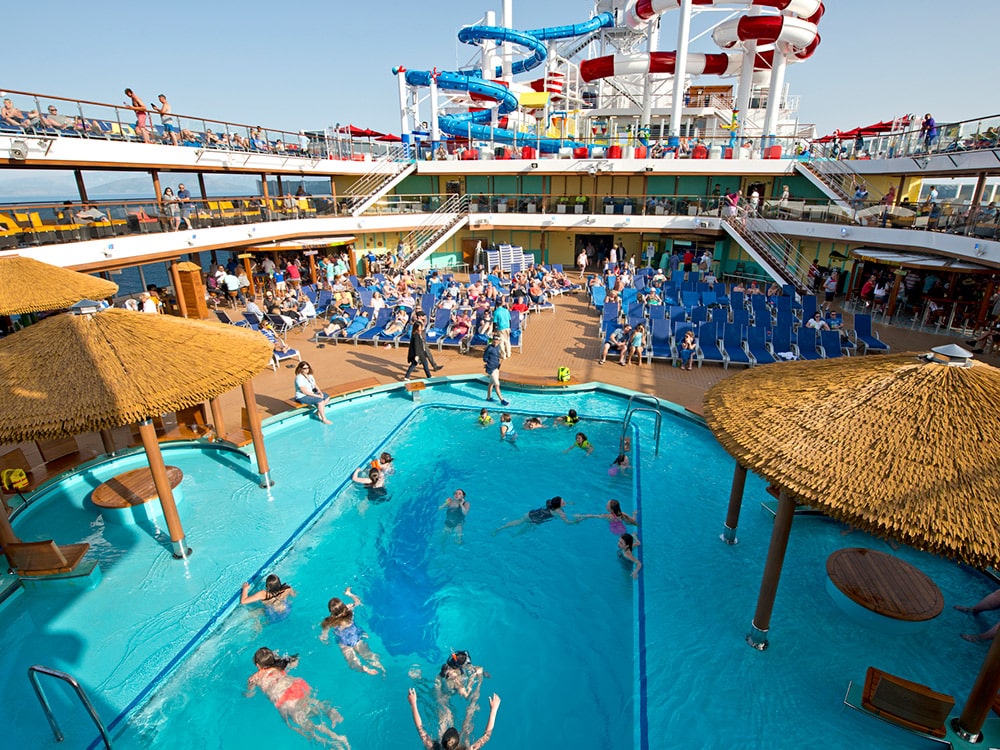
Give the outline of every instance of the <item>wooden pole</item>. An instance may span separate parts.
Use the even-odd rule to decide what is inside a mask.
[[[250,257],[248,253],[244,253],[243,261],[245,270],[249,283],[248,291],[252,296],[256,296],[256,287],[252,271],[252,267],[250,261]]]
[[[78,169],[73,171],[81,202],[86,205],[89,199],[87,194],[85,182],[81,170]]]
[[[12,528],[6,507],[1,507],[0,508],[0,546],[5,546],[11,543],[18,543],[22,540],[17,537]],[[6,506],[6,502],[2,504]]]
[[[111,431],[107,429],[104,429],[99,432],[105,453],[112,454],[114,453],[116,449],[114,439]]]
[[[970,693],[964,708],[954,728],[960,737],[970,742],[977,742],[983,725],[991,709],[992,702],[1000,689],[1000,630],[994,637],[990,648]]]
[[[758,650],[765,650],[768,646],[768,633],[770,621],[794,515],[795,503],[783,487],[779,493],[778,507],[774,523],[760,591],[750,633],[746,636],[747,644]]]
[[[177,302],[181,317],[188,317],[188,311],[185,296],[181,287],[181,281],[177,261],[172,261],[169,266],[170,274],[174,290],[174,295]]]
[[[223,414],[220,400],[218,396],[209,400],[210,409],[212,417],[216,439],[223,440],[226,436]]]
[[[183,559],[189,556],[191,551],[187,544],[166,470],[165,465],[153,424],[149,418],[139,424],[140,436],[146,453],[154,483],[171,539],[173,555],[175,559]]]
[[[272,486],[273,482],[270,477],[269,468],[263,438],[259,414],[256,406],[255,395],[251,379],[241,384],[247,411],[247,416],[260,476],[260,487],[265,488]]]
[[[720,538],[728,544],[733,545],[737,544],[736,530],[738,525],[747,474],[747,469],[738,462],[735,467],[724,530]]]

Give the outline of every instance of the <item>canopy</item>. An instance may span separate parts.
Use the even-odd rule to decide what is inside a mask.
[[[396,143],[401,142],[402,139],[398,136],[393,134],[386,134],[375,138],[376,141],[381,142]]]
[[[348,235],[316,238],[279,240],[269,243],[254,245],[246,249],[251,252],[295,251],[304,248],[310,248],[337,247],[353,243],[357,237]]]
[[[864,127],[859,126],[847,131],[836,130],[831,134],[814,139],[813,142],[823,143],[836,140],[855,139],[860,135],[864,137],[872,137],[884,134],[907,127],[912,119],[907,115],[893,120],[883,120]]]
[[[830,516],[875,535],[979,567],[1000,566],[1000,396],[1000,369],[972,360],[956,365],[910,353],[798,362],[755,368],[727,379],[710,388],[704,399],[706,421],[722,445],[741,464],[789,493],[796,502],[816,508]],[[970,357],[959,347],[949,347]]]
[[[968,261],[940,256],[865,247],[853,248],[850,252],[855,258],[907,268],[936,269],[948,271],[993,271],[996,270]]]
[[[366,128],[361,128],[351,125],[347,125],[338,129],[337,132],[349,134],[348,135],[353,138],[373,138],[383,136],[383,133]]]
[[[113,296],[118,290],[118,285],[113,282],[18,255],[0,256],[0,315],[22,314],[64,309],[86,298],[101,299]]]
[[[0,389],[4,394],[4,408],[0,413],[0,443],[14,443],[72,435],[130,424],[205,401],[243,384],[267,367],[273,353],[270,343],[257,332],[229,325],[113,309],[89,315],[59,314],[0,339]]]

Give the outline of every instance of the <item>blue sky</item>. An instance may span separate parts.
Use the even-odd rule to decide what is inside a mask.
[[[164,92],[178,113],[293,130],[350,122],[381,130],[399,131],[397,84],[391,67],[454,69],[471,61],[473,49],[456,41],[456,30],[478,20],[490,8],[500,13],[500,5],[466,0],[435,0],[425,3],[384,0],[377,2],[281,3],[253,1],[211,3],[177,0],[166,3],[119,4],[113,8],[67,0],[52,0],[28,14],[43,15],[37,39],[9,60],[2,87],[119,104],[128,85],[148,102]],[[812,60],[788,68],[792,93],[801,96],[800,121],[816,123],[821,134],[908,113],[932,112],[939,121],[953,121],[994,114],[1000,107],[993,94],[993,45],[1000,14],[997,0],[965,0],[959,3],[932,4],[926,0],[830,0],[819,30],[823,40]],[[590,18],[594,5],[586,0],[514,1],[515,28],[573,24]],[[670,51],[676,47],[676,13],[666,13],[659,48]],[[695,30],[703,30],[709,22],[706,15],[695,21]],[[710,40],[698,49],[716,51]]]

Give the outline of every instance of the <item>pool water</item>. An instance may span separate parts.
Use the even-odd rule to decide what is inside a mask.
[[[659,455],[654,455],[652,420],[638,416],[634,450],[638,466],[632,477],[608,476],[627,399],[601,390],[546,396],[515,393],[515,425],[534,412],[551,416],[573,406],[583,415],[595,455],[570,450],[572,429],[520,430],[516,448],[499,440],[497,429],[476,427],[483,386],[459,382],[427,389],[421,409],[394,394],[339,405],[331,411],[337,430],[300,417],[267,428],[268,451],[277,484],[270,494],[258,489],[248,462],[231,454],[169,449],[166,460],[186,471],[181,516],[196,554],[185,563],[174,562],[148,529],[109,526],[81,499],[85,489],[132,466],[122,462],[94,470],[16,522],[21,537],[92,541],[105,579],[87,595],[23,595],[0,608],[0,628],[11,667],[0,679],[5,696],[19,696],[8,722],[19,747],[56,747],[23,673],[28,663],[44,663],[78,676],[104,718],[129,715],[115,726],[115,748],[156,750],[185,740],[214,748],[309,745],[288,729],[264,696],[242,696],[256,647],[300,654],[298,673],[346,717],[338,727],[355,749],[419,747],[406,702],[406,688],[417,687],[425,727],[436,727],[430,684],[448,652],[466,648],[487,671],[474,737],[485,725],[490,691],[503,698],[490,747],[687,748],[922,747],[911,735],[841,706],[846,687],[873,665],[954,695],[961,708],[987,650],[957,638],[994,622],[954,612],[951,604],[975,602],[993,587],[967,568],[868,537],[822,517],[796,517],[775,604],[768,651],[758,652],[745,645],[772,528],[762,481],[749,477],[735,547],[719,541],[734,464],[703,426],[671,414],[664,415]],[[943,614],[915,631],[900,632],[882,618],[850,614],[827,593],[826,557],[849,545],[879,548],[916,565],[939,585],[947,603]],[[493,531],[558,493],[573,503],[569,513],[600,512],[609,496],[640,512],[643,569],[637,584],[615,557],[615,539],[602,519]],[[385,679],[350,671],[336,646],[317,640],[327,600],[349,585],[365,600],[356,617],[389,671]],[[297,588],[291,617],[273,624],[237,603],[240,581],[274,570]],[[397,456],[387,503],[370,503],[364,490],[344,481],[354,467],[384,448]],[[50,692],[69,747],[86,747],[97,732],[54,685]],[[461,546],[444,533],[443,501],[458,486],[467,491],[471,507]],[[339,425],[358,425],[366,439],[349,438]]]

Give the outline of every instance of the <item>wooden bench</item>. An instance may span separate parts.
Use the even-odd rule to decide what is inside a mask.
[[[873,667],[868,667],[862,695],[862,708],[887,721],[934,737],[943,738],[947,733],[945,723],[956,702],[952,696],[937,692],[924,685],[903,679]]]
[[[153,479],[151,470],[147,467],[132,470],[116,476],[99,485],[92,493],[91,500],[97,507],[112,509],[125,509],[144,504],[159,498]],[[166,466],[168,480],[172,489],[177,487],[183,478],[183,470],[173,466]]]
[[[72,572],[78,565],[91,546],[87,543],[57,545],[53,540],[47,541],[8,543],[3,550],[12,568],[20,575],[52,575]]]
[[[501,372],[500,378],[501,382],[517,385],[536,387],[565,387],[579,385],[579,381],[572,378],[567,381],[560,381],[554,376],[546,376],[516,375],[506,376]]]
[[[96,456],[98,451],[90,450],[81,450],[74,435],[67,437],[35,442],[36,446],[46,465],[46,469],[50,475],[79,464]]]
[[[405,388],[411,399],[415,402],[419,401],[421,392],[426,389],[426,384],[421,381],[410,381],[405,384]]]
[[[340,383],[332,387],[320,387],[321,391],[327,394],[332,398],[336,398],[359,393],[382,385],[375,377],[369,377],[347,382]],[[292,399],[285,399],[285,403],[295,409],[302,408],[308,406]]]

